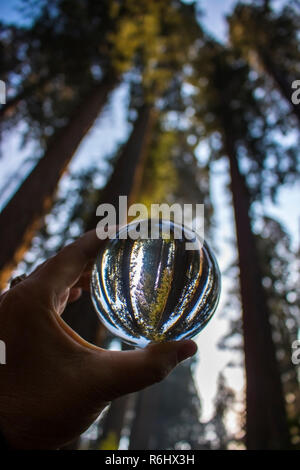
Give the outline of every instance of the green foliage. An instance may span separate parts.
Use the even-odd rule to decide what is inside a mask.
[[[236,5],[233,15],[228,18],[230,31],[230,38],[233,44],[241,49],[247,58],[257,67],[264,54],[267,54],[274,64],[281,69],[285,76],[287,81],[291,82],[299,76],[300,52],[298,35],[300,23],[300,15],[298,11],[290,5],[284,5],[282,9],[276,12],[270,5],[248,4],[240,2]]]
[[[3,25],[0,34],[0,53],[3,58],[3,76],[16,91],[15,96],[21,96],[19,106],[17,102],[10,119],[4,124],[8,128],[23,120],[27,125],[24,135],[26,141],[33,139],[45,147],[49,140],[68,120],[72,112],[88,91],[106,75],[120,77],[124,73],[134,68],[139,75],[144,92],[144,99],[152,101],[166,89],[175,71],[180,71],[188,60],[188,49],[191,45],[197,28],[196,21],[192,21],[191,6],[182,5],[179,0],[159,2],[155,1],[110,0],[92,1],[53,0],[43,3],[30,28]],[[24,0],[25,6],[30,4],[32,0]]]
[[[166,203],[171,204],[175,203],[186,204],[205,204],[205,227],[207,236],[213,223],[213,211],[210,192],[210,176],[207,166],[201,167],[195,155],[195,150],[194,145],[189,145],[188,140],[191,130],[167,129],[158,126],[154,134],[143,177],[142,189],[139,198],[140,202],[144,204],[150,209],[151,204]]]
[[[276,121],[270,121],[266,112],[269,108],[268,103],[263,97],[258,97],[257,91],[262,83],[259,77],[254,77],[249,66],[236,50],[225,47],[208,38],[194,63],[194,73],[191,82],[199,90],[194,102],[196,112],[195,116],[204,137],[208,139],[211,147],[211,158],[220,158],[228,154],[228,145],[230,141],[238,156],[240,168],[244,173],[249,192],[253,199],[259,199],[269,196],[275,197],[278,185],[295,180],[299,170],[298,146],[294,144],[283,144],[279,128],[274,132]]]
[[[109,433],[105,440],[104,440],[100,443],[99,450],[117,450],[118,448],[118,441],[115,433],[113,432],[109,432]]]
[[[162,132],[158,129],[155,133],[147,160],[146,166],[143,177],[142,190],[140,197],[140,201],[148,207],[153,203],[160,203],[167,202],[177,186],[177,175],[172,160],[172,149],[176,140],[176,136],[174,132]]]

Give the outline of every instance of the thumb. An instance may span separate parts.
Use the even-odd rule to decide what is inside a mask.
[[[110,401],[124,394],[135,392],[160,381],[167,376],[178,363],[194,355],[197,350],[197,346],[195,342],[191,340],[176,341],[150,345],[144,349],[124,351],[111,351],[107,350],[95,351],[95,362],[93,368],[94,373],[93,375],[98,387],[104,392],[106,400]]]

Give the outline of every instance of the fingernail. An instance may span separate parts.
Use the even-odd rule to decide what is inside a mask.
[[[193,356],[197,351],[198,348],[195,342],[191,340],[186,340],[188,341],[184,341],[179,349],[177,354],[178,360],[178,362],[181,362],[186,359]]]

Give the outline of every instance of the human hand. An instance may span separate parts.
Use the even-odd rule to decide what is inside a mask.
[[[80,289],[87,282],[87,270],[103,243],[92,230],[65,248],[34,271],[31,275],[0,297],[0,336],[6,345],[6,365],[0,365],[0,430],[12,448],[47,449],[58,448],[75,438],[88,428],[110,401],[124,394],[134,392],[161,380],[181,361],[195,354],[197,347],[193,341],[170,342],[151,345],[144,349],[128,351],[110,351],[99,348],[85,341],[70,328],[60,317],[68,301],[75,300],[80,294]]]

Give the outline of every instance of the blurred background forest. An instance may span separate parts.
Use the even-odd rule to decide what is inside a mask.
[[[223,274],[223,288],[221,302],[215,317],[197,339],[199,350],[198,359],[184,362],[163,383],[115,401],[107,411],[70,449],[300,449],[300,413],[299,366],[292,363],[292,343],[299,338],[300,313],[299,296],[299,167],[300,106],[292,98],[294,80],[300,80],[300,2],[296,0],[259,1],[101,0],[0,0],[0,79],[6,83],[6,103],[0,106],[0,240],[0,289],[5,289],[10,277],[30,270],[65,244],[96,225],[95,209],[102,202],[117,203],[118,195],[127,195],[130,202],[157,203],[205,203],[205,236],[215,250]],[[104,331],[87,294],[66,309],[64,319],[82,336],[93,343],[112,348],[124,347]]]

